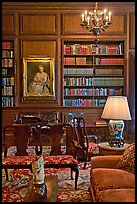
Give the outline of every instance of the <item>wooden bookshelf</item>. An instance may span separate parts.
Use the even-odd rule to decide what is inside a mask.
[[[64,65],[63,63],[64,77],[64,93],[63,104],[64,106],[93,107],[104,107],[106,100],[109,95],[123,95],[124,91],[124,68],[125,70],[124,61],[124,41],[114,41],[100,42],[98,47],[95,46],[93,41],[64,41],[64,54],[63,59]]]
[[[2,107],[11,107],[15,106],[15,77],[14,60],[14,41],[12,40],[3,40],[2,43]]]

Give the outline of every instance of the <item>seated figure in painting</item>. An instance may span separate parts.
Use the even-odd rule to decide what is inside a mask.
[[[33,82],[30,83],[28,87],[29,94],[30,93],[39,94],[39,95],[51,92],[49,90],[49,75],[44,71],[44,67],[41,65],[39,65],[39,72],[37,72],[34,78]]]

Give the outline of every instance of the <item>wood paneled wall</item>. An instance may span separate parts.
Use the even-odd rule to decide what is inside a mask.
[[[16,103],[16,107],[12,108],[3,108],[2,113],[3,126],[9,123],[12,123],[13,114],[23,111],[30,110],[40,111],[51,110],[56,110],[61,112],[70,111],[84,111],[87,115],[88,120],[92,122],[99,118],[102,112],[102,108],[83,108],[73,107],[68,109],[62,106],[63,78],[62,56],[63,52],[62,44],[62,40],[69,39],[94,39],[94,35],[85,30],[80,25],[82,12],[87,8],[93,10],[95,6],[95,2],[36,2],[2,2],[2,39],[15,39],[15,50],[16,72],[16,93],[17,97]],[[56,100],[51,102],[40,101],[42,102],[33,101],[27,102],[22,99],[22,83],[23,65],[22,61],[23,57],[27,57],[29,55],[45,55],[55,58],[56,76]],[[127,70],[132,68],[132,64],[129,65],[129,52],[133,52],[135,48],[135,2],[124,2],[124,7],[122,2],[99,2],[98,4],[100,9],[106,8],[112,12],[112,19],[113,23],[108,30],[100,35],[100,39],[125,39],[127,43]],[[135,84],[128,82],[127,85],[127,90],[132,89]],[[128,74],[135,72],[131,70],[126,72],[128,73],[127,78],[131,78]],[[134,104],[131,103],[131,109],[134,109]]]

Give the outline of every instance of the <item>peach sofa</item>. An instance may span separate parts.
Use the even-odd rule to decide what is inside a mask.
[[[91,158],[91,163],[90,180],[91,178],[89,189],[91,191],[92,197],[94,202],[135,202],[135,144],[131,144],[124,152],[123,155],[116,155],[96,156]]]

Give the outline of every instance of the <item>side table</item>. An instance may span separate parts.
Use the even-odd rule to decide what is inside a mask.
[[[123,154],[123,153],[127,147],[131,144],[126,143],[121,147],[114,146],[112,147],[107,143],[109,142],[103,142],[98,144],[99,148],[99,154],[102,155],[119,155]]]

